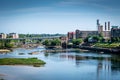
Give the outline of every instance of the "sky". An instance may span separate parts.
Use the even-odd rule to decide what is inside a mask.
[[[120,11],[120,1],[118,0],[0,0],[0,33],[12,33],[10,32],[29,34],[40,34],[44,33],[51,34],[59,33],[61,34],[65,34],[70,31],[75,31],[76,29],[83,30],[97,30],[96,24],[96,20],[99,19],[101,25],[104,25],[104,23],[109,21],[111,22],[111,26],[114,25],[120,26],[120,15],[119,17]]]

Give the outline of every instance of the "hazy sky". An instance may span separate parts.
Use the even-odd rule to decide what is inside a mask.
[[[111,25],[120,25],[120,1],[118,0],[0,0],[0,32],[8,33],[12,32],[21,33],[60,33],[66,33],[69,31],[73,31],[77,29],[84,30],[96,30],[96,20],[100,18],[100,22],[103,26],[105,21],[110,21],[111,23]]]

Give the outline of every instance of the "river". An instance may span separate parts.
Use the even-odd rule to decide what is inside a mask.
[[[13,52],[5,53],[0,54],[0,58],[21,58],[25,58],[36,57],[40,59],[45,61],[47,63],[43,66],[39,67],[28,66],[18,65],[17,66],[11,65],[12,66],[4,65],[0,66],[0,80],[120,80],[120,62],[114,62],[108,59],[108,58],[115,57],[117,56],[113,55],[112,55],[108,53],[104,54],[99,53],[95,52],[74,52],[55,53],[45,53],[40,51],[44,49],[40,49],[40,48],[31,49],[17,48],[19,49],[14,49]],[[85,58],[86,56],[89,57],[102,57],[105,59],[93,59],[91,58],[87,59]],[[31,52],[34,52],[32,55]],[[117,58],[120,58],[118,55]]]

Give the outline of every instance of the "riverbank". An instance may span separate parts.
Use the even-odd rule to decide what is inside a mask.
[[[77,48],[63,49],[51,49],[43,50],[42,52],[50,53],[57,52],[73,52],[78,51],[81,52],[79,51],[83,52],[94,51],[94,52],[105,53],[117,54],[120,55],[120,49],[118,48],[104,48],[98,47],[84,46],[80,46]]]
[[[76,49],[72,48],[73,49],[52,49],[44,50],[41,52],[49,53],[62,52],[78,52],[76,51],[81,52],[79,51],[83,52],[81,51],[85,52],[88,52],[89,50],[80,49]]]
[[[10,52],[12,50],[8,49],[0,49],[0,53],[6,52]]]
[[[40,67],[42,65],[47,64],[45,62],[39,59],[35,58],[1,58],[0,61],[0,65],[33,65],[35,67]]]
[[[102,53],[107,52],[108,53],[119,54],[120,56],[120,49],[109,48],[105,48],[95,47],[85,46],[81,46],[78,48],[82,49],[89,50]]]

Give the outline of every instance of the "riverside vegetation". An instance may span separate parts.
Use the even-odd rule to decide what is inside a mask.
[[[47,64],[45,62],[36,58],[1,58],[0,61],[0,65],[33,65],[34,67],[38,67],[42,65]]]

